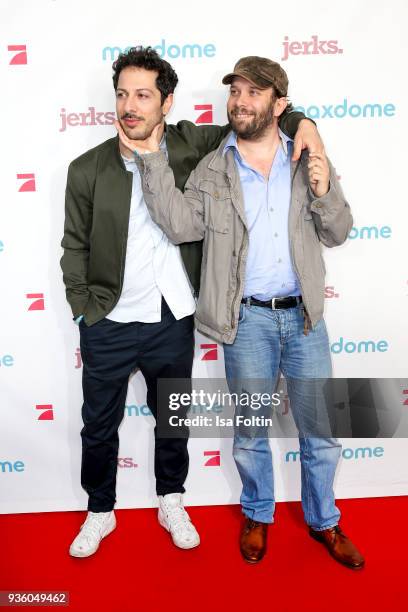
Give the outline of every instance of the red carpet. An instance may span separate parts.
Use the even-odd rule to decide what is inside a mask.
[[[276,612],[335,612],[408,611],[407,581],[408,559],[408,496],[402,497],[340,500],[338,504],[342,512],[342,528],[357,544],[366,557],[366,567],[361,571],[353,571],[341,566],[331,559],[324,547],[310,538],[305,528],[299,503],[281,503],[277,505],[276,524],[270,528],[268,554],[260,565],[250,566],[241,559],[237,544],[241,515],[238,506],[192,507],[190,513],[201,535],[202,546],[190,551],[182,551],[173,546],[167,533],[157,523],[155,510],[117,510],[118,528],[102,544],[96,555],[87,559],[72,559],[67,553],[67,549],[77,530],[84,514],[76,512],[9,515],[0,515],[0,590],[70,591],[70,610],[113,612],[169,612],[187,610],[209,612],[270,610]]]

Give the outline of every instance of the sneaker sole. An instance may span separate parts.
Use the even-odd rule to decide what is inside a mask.
[[[93,548],[89,551],[88,552],[76,551],[70,547],[69,552],[70,556],[77,558],[86,558],[96,553],[100,545],[101,541],[111,533],[113,532],[116,527],[116,519],[114,523],[102,537],[100,541],[97,545],[97,546]]]
[[[194,548],[200,545],[200,539],[199,537],[198,542],[192,543],[194,544],[182,545],[178,544],[175,542],[171,533],[164,518],[163,517],[161,512],[159,512],[158,515],[158,521],[161,526],[170,534],[173,543],[177,548],[185,550],[189,550]]]

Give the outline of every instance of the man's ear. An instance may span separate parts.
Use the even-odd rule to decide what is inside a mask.
[[[276,100],[274,108],[274,116],[277,117],[281,116],[288,104],[287,98],[285,97],[281,97]]]
[[[164,102],[162,107],[163,111],[163,114],[166,115],[168,114],[172,106],[174,97],[172,93],[168,95]]]

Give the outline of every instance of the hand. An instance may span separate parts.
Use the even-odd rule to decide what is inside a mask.
[[[324,153],[310,153],[308,166],[309,170],[309,178],[310,186],[315,196],[320,197],[324,196],[329,191],[329,179],[330,173],[327,159]]]
[[[160,123],[155,126],[150,136],[144,140],[135,140],[128,138],[118,120],[114,120],[114,124],[117,130],[121,144],[127,149],[133,153],[136,151],[139,155],[153,153],[159,151],[159,146],[161,138],[161,133],[162,124]]]
[[[300,157],[302,150],[306,148],[308,149],[310,153],[315,153],[324,154],[324,146],[317,129],[313,122],[306,119],[300,121],[294,140],[294,147],[292,159],[293,161],[297,161]]]

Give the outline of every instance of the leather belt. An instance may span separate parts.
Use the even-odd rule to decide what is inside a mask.
[[[257,299],[253,297],[243,298],[240,302],[249,306],[251,305],[269,308],[273,310],[278,309],[284,309],[293,308],[299,305],[302,301],[302,296],[287,296],[289,297],[273,298],[267,301],[262,301]]]

